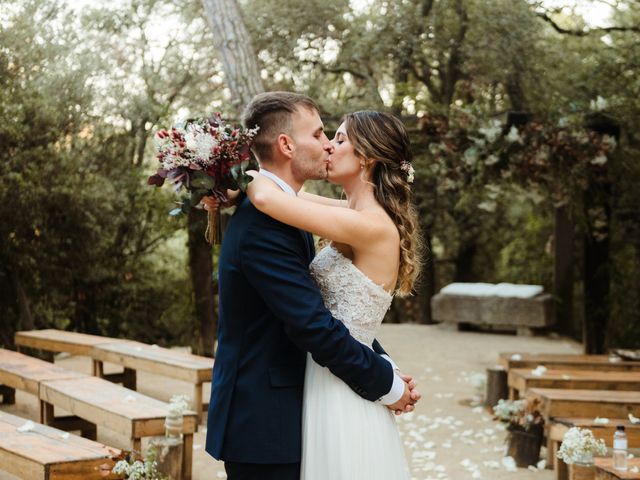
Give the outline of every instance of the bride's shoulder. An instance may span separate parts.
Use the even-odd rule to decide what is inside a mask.
[[[376,235],[382,236],[386,239],[393,239],[397,238],[399,242],[399,234],[397,226],[387,212],[380,206],[375,206],[361,211],[360,213],[369,221],[372,228],[375,231]]]

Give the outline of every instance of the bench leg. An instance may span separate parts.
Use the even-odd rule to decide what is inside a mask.
[[[0,403],[7,405],[11,405],[15,404],[15,389],[10,387],[6,385],[0,385],[0,395],[2,395],[2,402]]]
[[[182,480],[191,480],[192,476],[192,470],[193,448],[193,434],[185,434],[183,437],[183,451],[182,474]]]
[[[203,387],[202,383],[194,384],[193,406],[195,411],[197,415],[197,429],[201,425],[203,418],[203,397],[202,399],[203,391]]]
[[[96,360],[92,360],[92,375],[98,377],[103,378],[104,374],[104,366],[102,361]]]
[[[142,456],[142,443],[141,438],[137,438],[133,437],[131,441],[132,447],[132,451],[136,454]]]
[[[54,420],[54,406],[40,399],[40,414],[39,423],[46,425],[51,425]]]
[[[137,379],[136,370],[125,367],[123,373],[123,385],[124,387],[135,391],[137,384]]]

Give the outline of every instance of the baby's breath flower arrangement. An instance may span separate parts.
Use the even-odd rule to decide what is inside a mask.
[[[117,475],[121,476],[126,480],[170,480],[165,476],[159,472],[155,458],[155,450],[151,448],[146,452],[146,458],[142,459],[134,456],[133,452],[124,459],[117,462],[113,467],[112,472]]]
[[[493,407],[495,417],[493,418],[507,424],[506,425],[507,430],[514,430],[516,429],[529,431],[534,426],[542,426],[544,423],[544,419],[538,408],[540,403],[536,400],[529,402],[526,400],[510,400],[500,399],[497,405]]]
[[[567,464],[593,464],[593,456],[601,456],[606,455],[607,451],[605,443],[602,439],[596,439],[590,429],[581,429],[577,427],[571,427],[565,434],[560,448],[556,456],[561,459]]]

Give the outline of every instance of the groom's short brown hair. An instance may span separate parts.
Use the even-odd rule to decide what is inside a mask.
[[[252,143],[252,150],[259,160],[268,162],[272,159],[273,147],[279,135],[283,133],[290,135],[292,125],[291,118],[297,108],[302,107],[314,111],[319,111],[318,105],[308,96],[291,92],[279,91],[260,93],[252,99],[245,109],[243,115],[243,125],[248,128],[259,127],[259,131]]]

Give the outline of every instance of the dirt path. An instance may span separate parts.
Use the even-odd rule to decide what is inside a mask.
[[[450,326],[383,325],[379,338],[380,342],[403,370],[417,378],[423,397],[414,413],[400,417],[398,421],[413,479],[420,480],[459,480],[476,479],[551,480],[554,476],[552,470],[534,471],[523,469],[508,471],[502,463],[505,433],[485,410],[469,406],[468,402],[476,393],[473,383],[474,377],[496,363],[498,351],[580,353],[580,345],[567,339],[544,337],[521,337],[510,335],[467,332],[459,332]],[[139,392],[164,400],[178,393],[190,393],[189,385],[143,372],[138,377]],[[222,464],[209,457],[204,450],[205,433],[203,428],[196,435],[194,442],[194,480],[206,480],[226,477]],[[37,420],[37,404],[33,396],[17,392],[17,405],[0,407],[0,409]],[[57,359],[60,366],[90,373],[90,361],[82,356]],[[114,436],[104,429],[98,429],[98,441],[115,446],[123,446],[125,440]],[[0,471],[0,480],[7,480],[15,478]]]

